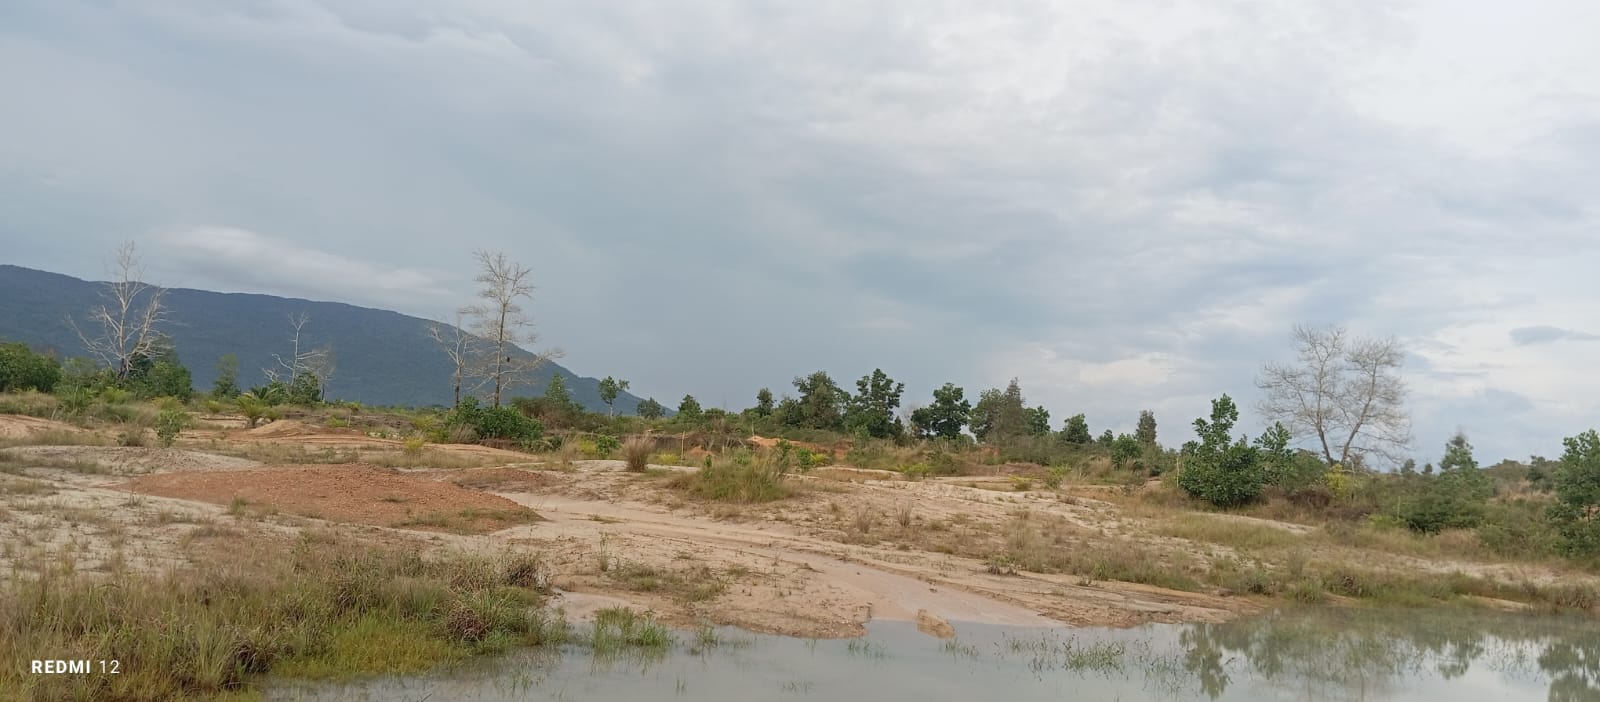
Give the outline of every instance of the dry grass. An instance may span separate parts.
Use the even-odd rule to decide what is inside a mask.
[[[533,511],[524,509],[514,510],[490,510],[470,508],[454,512],[434,512],[418,515],[413,515],[391,525],[398,528],[421,528],[436,529],[458,534],[478,534],[518,525],[541,521],[541,517]]]
[[[707,566],[699,565],[676,569],[657,567],[641,563],[613,563],[602,569],[603,575],[614,585],[628,591],[663,595],[682,603],[697,603],[715,598],[726,590],[727,584],[724,577]]]
[[[1307,537],[1277,526],[1196,513],[1186,513],[1170,516],[1156,525],[1156,533],[1166,536],[1222,545],[1237,549],[1253,551],[1299,547],[1306,542]]]
[[[311,537],[294,544],[258,540],[246,555],[156,577],[125,576],[112,588],[75,569],[71,558],[62,558],[36,578],[14,579],[0,587],[0,658],[22,661],[46,651],[58,658],[121,661],[120,675],[36,676],[20,665],[0,668],[0,686],[9,698],[155,700],[209,698],[249,692],[266,675],[333,678],[362,674],[422,672],[441,662],[520,645],[535,645],[563,641],[566,627],[540,609],[545,592],[537,561],[526,556],[456,557],[426,562],[413,551]]]
[[[649,463],[650,457],[654,448],[654,441],[644,437],[631,437],[623,442],[621,449],[628,471],[641,473],[645,471]]]
[[[101,446],[112,445],[112,441],[97,433],[52,429],[48,429],[20,437],[0,439],[0,448],[24,446]]]
[[[484,467],[495,464],[495,460],[484,457],[461,454],[443,450],[431,449],[421,449],[415,452],[403,450],[397,452],[387,450],[368,452],[357,452],[359,461],[390,468],[460,470]]]

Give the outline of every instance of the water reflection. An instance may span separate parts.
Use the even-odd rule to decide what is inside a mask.
[[[608,700],[674,697],[702,700],[872,699],[877,702],[938,700],[1003,693],[1007,702],[1071,699],[1172,700],[1378,700],[1395,699],[1502,700],[1600,700],[1600,624],[1581,619],[1490,614],[1465,611],[1387,611],[1312,609],[1279,612],[1222,624],[1154,625],[1128,630],[1021,630],[958,624],[959,640],[939,642],[898,623],[874,624],[866,641],[811,641],[728,632],[726,637],[743,643],[698,650],[689,642],[662,656],[597,655],[575,647],[556,655],[529,652],[419,678],[389,678],[336,686],[281,683],[268,689],[267,699],[296,700],[368,699]]]
[[[1179,636],[1186,670],[1193,675],[1200,691],[1211,700],[1221,698],[1233,679],[1232,669],[1243,665],[1251,679],[1311,699],[1381,699],[1392,696],[1404,681],[1433,676],[1445,682],[1461,679],[1475,669],[1497,672],[1510,679],[1542,678],[1549,684],[1548,700],[1600,700],[1600,629],[1592,623],[1569,619],[1460,612],[1399,612],[1348,610],[1313,610],[1271,614],[1222,624],[1198,624],[1185,627]]]

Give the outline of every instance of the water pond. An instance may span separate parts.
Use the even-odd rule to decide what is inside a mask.
[[[809,640],[720,631],[717,644],[702,647],[692,633],[679,634],[680,643],[665,651],[600,655],[577,645],[555,652],[521,652],[421,677],[389,677],[342,684],[280,682],[268,688],[267,700],[482,701],[545,700],[598,701],[687,699],[726,702],[766,700],[868,700],[882,702],[949,700],[1288,700],[1600,700],[1600,624],[1580,618],[1431,610],[1397,611],[1312,609],[1281,611],[1222,624],[1150,625],[1132,629],[1020,629],[956,623],[957,638],[941,642],[902,622],[875,622],[863,640]]]

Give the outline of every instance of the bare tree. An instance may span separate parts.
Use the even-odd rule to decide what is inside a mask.
[[[145,271],[138,256],[135,243],[128,241],[119,246],[108,269],[109,280],[101,294],[105,301],[89,311],[90,332],[84,329],[70,316],[68,322],[90,354],[114,371],[119,381],[126,380],[136,358],[151,355],[160,336],[155,328],[166,320],[163,304],[164,289],[142,281]]]
[[[534,288],[530,280],[531,269],[512,261],[500,252],[477,251],[475,255],[481,269],[475,280],[483,286],[477,294],[485,303],[465,308],[461,311],[474,319],[472,330],[482,341],[482,351],[477,356],[478,363],[474,374],[483,378],[485,386],[492,386],[492,405],[500,407],[503,394],[545,360],[560,356],[560,351],[534,352],[526,348],[537,343],[538,339],[534,326],[521,305],[521,300],[531,300]],[[528,351],[528,355],[520,356],[513,352],[520,350]]]
[[[291,346],[290,354],[286,357],[276,353],[271,355],[278,367],[262,369],[269,382],[283,379],[283,374],[287,374],[286,384],[294,387],[296,379],[308,375],[317,380],[317,388],[324,388],[333,371],[333,350],[329,345],[302,350],[302,346],[307,345],[303,338],[304,328],[310,320],[309,313],[303,311],[287,315],[292,334],[289,339]]]
[[[1410,443],[1409,418],[1404,404],[1408,390],[1398,374],[1405,353],[1394,338],[1372,339],[1350,338],[1343,327],[1313,328],[1298,324],[1292,332],[1298,359],[1293,363],[1268,363],[1256,383],[1265,393],[1258,407],[1267,421],[1282,421],[1296,438],[1314,438],[1327,462],[1347,465],[1364,461],[1368,454],[1395,461]]]
[[[452,324],[438,321],[430,322],[427,333],[445,353],[452,363],[453,406],[459,406],[463,384],[467,380],[474,359],[478,351],[478,339],[465,329],[464,310],[457,310]]]

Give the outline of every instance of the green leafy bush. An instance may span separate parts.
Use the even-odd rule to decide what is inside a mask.
[[[1211,421],[1196,419],[1194,425],[1202,441],[1186,445],[1186,460],[1177,480],[1179,487],[1189,494],[1219,507],[1234,507],[1252,502],[1260,496],[1266,482],[1257,448],[1248,445],[1243,438],[1231,443],[1230,432],[1238,417],[1238,411],[1230,397],[1224,395],[1212,403]]]
[[[182,429],[186,427],[189,421],[189,413],[175,409],[168,409],[159,413],[155,421],[155,429],[157,437],[163,447],[170,447]]]
[[[53,357],[32,352],[25,344],[19,343],[0,344],[0,392],[17,392],[31,389],[43,392],[51,392],[62,379],[61,365]]]
[[[1600,516],[1596,513],[1600,504],[1600,435],[1593,429],[1564,439],[1565,451],[1556,474],[1556,487],[1557,503],[1549,508],[1549,515],[1562,537],[1562,549],[1572,556],[1600,556]]]

